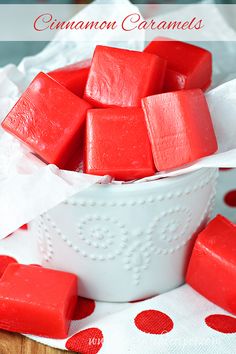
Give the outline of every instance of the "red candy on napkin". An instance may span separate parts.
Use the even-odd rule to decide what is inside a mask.
[[[102,46],[97,46],[94,53],[88,78],[85,90],[84,98],[95,107],[109,107],[118,106],[122,107],[141,106],[141,98],[150,95],[161,92],[166,68],[166,61],[160,58],[156,55],[141,52]]]
[[[85,60],[80,62],[69,65],[55,70],[50,72],[48,72],[48,75],[65,87],[76,95],[80,96],[78,97],[83,97],[84,91],[86,84],[90,68],[90,64],[91,64],[90,60]]]
[[[214,153],[217,149],[217,143],[207,103],[203,93],[200,89],[195,89],[191,90],[184,90],[156,95],[144,98],[142,102],[152,147],[153,156],[155,165],[158,171],[172,169],[194,161],[200,158]]]
[[[83,131],[87,110],[92,107],[86,102],[72,93],[47,75],[43,73],[39,73],[27,89],[23,94],[2,123],[2,127],[20,140],[25,144],[43,160],[48,163],[55,164],[61,168],[66,168],[69,161],[74,154],[79,154],[83,140]]]
[[[164,83],[164,92],[173,91],[184,89],[200,88],[205,91],[211,84],[212,70],[212,56],[210,52],[200,47],[179,41],[173,40],[166,38],[156,38],[145,48],[144,52],[155,54],[164,59],[167,60],[167,68]]]
[[[117,179],[126,181],[153,175],[155,172],[150,144],[147,131],[143,112],[141,108],[112,108],[108,109],[96,109],[90,110],[89,109],[86,124],[84,172],[97,175],[104,175],[108,174]]]
[[[32,334],[47,337],[60,339],[67,338],[70,321],[72,320],[77,301],[77,277],[69,273],[39,267],[16,264],[10,264],[5,271],[0,281],[0,328],[8,331]]]
[[[213,219],[199,235],[196,241],[189,264],[186,278],[186,282],[202,295],[219,306],[236,315],[236,226],[219,214],[215,219]]]

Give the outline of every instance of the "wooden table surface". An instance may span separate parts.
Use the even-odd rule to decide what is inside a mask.
[[[66,353],[64,354],[70,353],[72,352],[57,350],[59,349],[54,349],[47,346],[42,345],[27,338],[18,334],[9,333],[4,331],[0,331],[0,354],[61,354]]]

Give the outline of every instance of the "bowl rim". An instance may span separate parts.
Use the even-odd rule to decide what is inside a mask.
[[[147,189],[155,187],[156,188],[161,188],[175,185],[176,184],[184,183],[184,181],[189,179],[196,178],[199,174],[199,178],[202,175],[206,174],[208,172],[209,174],[211,170],[213,176],[217,170],[218,172],[218,168],[210,168],[204,167],[197,170],[193,171],[177,176],[170,177],[158,179],[159,180],[149,181],[145,181],[138,183],[127,183],[121,184],[123,183],[117,184],[112,183],[108,184],[95,184],[91,187],[97,190],[108,189],[109,187],[109,191],[119,192],[128,191]]]

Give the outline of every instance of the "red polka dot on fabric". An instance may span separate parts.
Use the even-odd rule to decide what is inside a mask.
[[[232,190],[230,191],[226,194],[224,198],[224,202],[230,207],[236,207],[236,190]]]
[[[207,325],[209,327],[216,331],[227,334],[234,333],[236,333],[236,318],[231,316],[220,314],[214,314],[205,318],[205,322]]]
[[[13,263],[17,263],[17,261],[13,258],[9,256],[4,255],[0,255],[0,279],[1,277],[5,271],[5,270],[9,264]]]
[[[78,297],[78,299],[76,309],[73,318],[73,320],[80,320],[85,318],[89,316],[94,312],[95,308],[95,302],[94,300],[81,297]]]
[[[98,353],[101,348],[103,344],[103,340],[104,340],[102,331],[100,329],[96,328],[88,328],[77,333],[67,340],[66,344],[66,348],[69,350],[80,353],[81,354],[94,354]]]
[[[169,316],[164,313],[160,311],[154,310],[147,310],[140,312],[136,317],[134,321],[136,326],[140,331],[151,334],[165,334],[171,331],[172,330],[174,325],[172,320]]]

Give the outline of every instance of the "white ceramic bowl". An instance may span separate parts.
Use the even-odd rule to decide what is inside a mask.
[[[165,292],[182,284],[184,280],[184,275],[196,232],[202,228],[208,220],[212,209],[218,172],[216,169],[203,169],[182,176],[144,183],[123,185],[96,185],[86,190],[32,222],[32,231],[38,238],[43,265],[53,268],[76,273],[79,277],[79,295],[86,297],[104,301],[119,302],[141,299]]]

